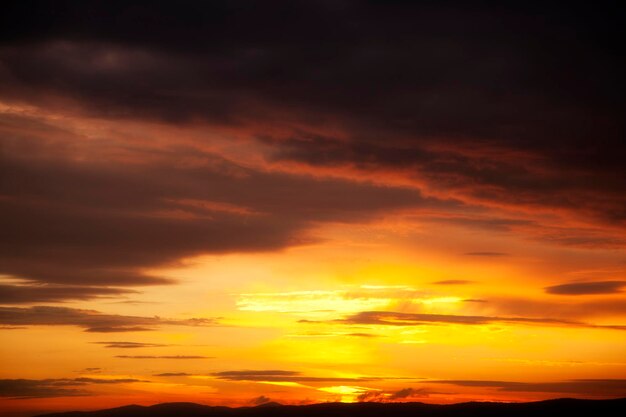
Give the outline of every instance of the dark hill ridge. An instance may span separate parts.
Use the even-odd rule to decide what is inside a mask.
[[[244,407],[236,408],[208,406],[192,403],[166,403],[146,407],[135,405],[96,411],[82,412],[78,411],[52,414],[46,414],[45,417],[319,417],[377,417],[381,416],[396,417],[516,417],[525,417],[548,416],[554,417],[593,416],[602,417],[612,415],[626,415],[626,398],[607,400],[558,399],[537,402],[519,403],[476,402],[442,405],[419,403],[327,403],[299,406]]]

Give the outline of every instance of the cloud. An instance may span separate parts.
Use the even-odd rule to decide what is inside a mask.
[[[520,392],[539,392],[562,393],[585,395],[622,395],[626,388],[626,379],[573,379],[573,380],[554,382],[522,382],[500,381],[464,380],[447,380],[433,381],[431,382],[471,387],[488,387],[495,388],[501,391]]]
[[[92,395],[89,391],[83,389],[69,388],[68,387],[84,386],[96,384],[122,384],[138,382],[150,382],[142,380],[131,378],[106,379],[102,378],[86,378],[76,378],[46,379],[41,380],[19,379],[0,379],[0,397],[5,397],[17,399],[77,396]]]
[[[91,343],[103,345],[107,348],[122,348],[126,349],[131,348],[139,348],[162,347],[169,346],[171,345],[161,344],[150,343],[134,342],[112,341],[108,342],[93,342]]]
[[[272,401],[271,398],[261,395],[261,396],[254,398],[248,402],[252,405],[255,406],[266,404]]]
[[[495,252],[484,251],[480,252],[468,252],[464,254],[468,256],[489,257],[497,257],[506,256],[509,254],[502,252]]]
[[[199,171],[170,166],[186,158],[185,152],[172,152],[160,168],[115,163],[77,169],[64,160],[38,167],[32,158],[24,162],[30,170],[7,163],[10,192],[2,194],[22,199],[18,206],[10,198],[4,218],[18,220],[7,238],[11,260],[4,272],[48,283],[75,284],[88,275],[96,285],[133,285],[167,283],[167,278],[144,275],[143,270],[200,253],[275,250],[301,243],[302,233],[316,221],[349,221],[352,215],[359,220],[380,212],[375,203],[389,203],[388,209],[406,207],[406,189],[365,187],[361,183],[374,178],[383,183],[390,177],[427,195],[455,201],[439,206],[436,214],[449,214],[462,204],[483,210],[481,227],[522,229],[527,235],[559,245],[622,246],[626,216],[624,124],[621,109],[623,62],[615,36],[622,26],[614,5],[593,10],[573,4],[565,17],[559,9],[518,2],[497,8],[484,5],[471,8],[405,2],[401,4],[350,2],[330,7],[327,2],[276,4],[247,8],[219,1],[176,8],[160,1],[151,6],[148,20],[141,7],[131,9],[109,2],[98,5],[71,4],[61,13],[39,4],[37,15],[27,5],[13,4],[2,16],[3,41],[0,47],[2,98],[10,105],[28,105],[72,115],[79,113],[101,120],[148,121],[187,127],[199,122],[244,138],[267,165],[258,170],[222,165],[249,176],[236,182],[213,172],[203,190]],[[213,207],[211,221],[163,219],[152,214],[192,209],[172,202],[200,200]],[[12,120],[7,135],[23,143],[35,131],[57,139],[65,134],[34,120]],[[291,166],[318,179],[273,187],[266,180],[285,181],[278,175],[261,175]],[[128,146],[117,150],[131,161],[133,145],[151,154],[155,150],[128,134]],[[354,180],[351,193],[331,192],[341,176]],[[194,144],[198,153],[214,140],[203,134]],[[86,144],[76,132],[59,142]],[[267,214],[250,218],[245,226],[240,224],[242,212]],[[536,212],[549,212],[561,221],[546,220]],[[43,177],[51,186],[49,192],[36,186]],[[76,261],[68,252],[73,243],[80,251]],[[167,248],[166,229],[176,244]],[[294,195],[292,206],[279,195]],[[32,241],[41,241],[39,251],[32,251]],[[60,149],[40,143],[35,148]],[[571,230],[582,221],[585,230]],[[566,227],[545,231],[556,223]],[[311,206],[303,191],[311,191]],[[14,232],[24,230],[24,242]],[[534,31],[510,30],[532,26]],[[214,210],[237,206],[237,211]]]
[[[151,317],[116,315],[107,314],[92,310],[85,310],[62,307],[38,306],[25,308],[15,307],[0,307],[0,324],[7,325],[27,326],[34,325],[54,326],[61,325],[78,326],[89,332],[125,332],[151,330],[152,328],[167,325],[194,326],[209,326],[218,324],[215,319],[203,318],[181,319],[181,320],[161,318],[157,316]]]
[[[132,290],[119,288],[52,285],[38,284],[40,285],[12,285],[0,284],[0,304],[16,304],[46,302],[61,302],[69,300],[86,300],[96,298],[111,298],[138,292]]]
[[[432,284],[439,285],[465,285],[474,283],[474,281],[466,280],[443,280],[441,281],[437,281],[432,283]]]
[[[563,284],[546,287],[545,291],[550,294],[567,295],[579,295],[602,294],[610,294],[621,293],[623,287],[626,287],[626,281],[599,281],[595,282],[580,282]]]
[[[194,355],[116,355],[115,358],[132,359],[174,359],[178,360],[207,359],[213,359],[214,357]]]
[[[153,375],[153,376],[162,377],[179,377],[190,376],[193,374],[190,374],[182,372],[165,372],[167,373],[162,373]]]
[[[87,332],[96,333],[116,333],[131,332],[135,332],[152,331],[156,329],[151,328],[136,326],[121,327],[105,326],[98,326],[96,327],[90,327],[84,330]]]
[[[537,317],[546,316],[565,319],[577,322],[587,322],[599,319],[604,322],[615,320],[626,320],[626,304],[621,299],[594,299],[561,297],[542,300],[536,298],[498,297],[493,296],[481,303],[467,306],[476,312],[486,312],[490,314],[521,317]]]
[[[360,402],[395,402],[409,398],[420,397],[428,397],[431,392],[425,388],[418,389],[410,388],[405,388],[397,391],[389,391],[377,390],[367,391],[357,396],[357,400]]]
[[[66,385],[59,386],[55,380],[38,380],[16,379],[2,379],[0,382],[0,397],[17,398],[39,398],[54,397],[77,396],[89,395],[87,391],[81,389],[65,388]]]
[[[407,398],[414,397],[424,397],[428,395],[424,389],[405,388],[395,392],[390,395],[389,399],[394,400]]]
[[[233,381],[259,381],[282,382],[294,382],[298,383],[307,382],[358,382],[376,380],[381,378],[350,378],[328,377],[314,377],[302,375],[301,372],[282,370],[240,370],[236,371],[223,371],[210,374],[218,379]]]
[[[448,203],[421,194],[418,190],[257,170],[241,166],[199,146],[171,146],[164,149],[147,149],[141,145],[134,147],[111,140],[111,155],[106,156],[95,146],[82,161],[64,146],[53,146],[55,141],[45,136],[52,127],[43,124],[44,132],[26,133],[18,141],[11,132],[0,133],[3,151],[0,157],[4,172],[10,173],[1,184],[0,228],[5,231],[0,237],[0,273],[30,281],[29,285],[3,287],[0,296],[9,303],[64,300],[124,295],[130,291],[118,287],[172,284],[174,280],[144,272],[155,267],[178,264],[181,259],[208,253],[258,252],[271,251],[315,241],[308,232],[321,222],[365,222],[382,213],[413,207],[432,207]],[[62,143],[76,139],[69,131],[54,132]],[[15,123],[19,125],[35,123],[21,115]],[[129,154],[121,158],[117,152]]]
[[[497,323],[505,323],[554,326],[579,327],[619,330],[626,330],[626,325],[598,325],[575,321],[559,319],[535,317],[510,317],[467,315],[433,314],[393,312],[389,311],[364,311],[348,316],[343,319],[336,319],[328,323],[367,325],[410,326],[428,325],[433,323],[442,324],[481,325]],[[300,323],[317,323],[316,321],[306,320],[299,320]]]

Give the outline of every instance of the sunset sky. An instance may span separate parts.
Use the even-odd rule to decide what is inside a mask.
[[[0,14],[0,408],[10,415],[180,401],[245,407],[273,401],[291,405],[333,401],[415,401],[449,403],[478,400],[527,401],[559,397],[610,398],[626,396],[626,151],[624,121],[624,52],[618,36],[625,17],[614,2],[554,7],[517,2],[474,3],[328,0],[322,1],[8,1]]]

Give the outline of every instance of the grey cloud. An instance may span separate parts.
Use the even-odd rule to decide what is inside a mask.
[[[312,377],[303,375],[299,372],[283,370],[243,370],[239,371],[224,371],[210,374],[219,379],[234,381],[257,381],[312,382],[359,382],[375,380],[380,378],[346,378],[324,377]]]
[[[162,344],[135,342],[113,341],[107,342],[93,342],[91,343],[103,345],[107,348],[121,348],[125,349],[134,348],[140,348],[163,347],[170,345]]]
[[[526,317],[511,317],[467,315],[433,314],[407,313],[387,311],[364,311],[349,316],[343,319],[337,319],[329,322],[341,324],[355,324],[378,325],[403,326],[414,326],[434,324],[447,324],[480,325],[498,323],[514,323],[534,325],[540,325],[574,327],[580,327],[604,329],[619,330],[626,330],[626,325],[598,325],[577,321],[548,318]],[[315,321],[305,320],[300,320],[301,323],[315,323]]]
[[[77,396],[90,395],[87,391],[81,389],[67,388],[63,385],[59,386],[54,380],[39,380],[17,379],[4,379],[0,381],[0,397],[17,398],[39,398],[54,397]]]
[[[254,398],[248,402],[252,405],[255,406],[256,406],[268,403],[272,401],[271,398],[261,395],[261,396]]]
[[[545,291],[550,294],[567,295],[578,295],[601,294],[614,294],[622,292],[622,288],[626,287],[626,281],[598,281],[594,282],[579,282],[563,284],[546,287]]]
[[[153,328],[134,326],[117,327],[111,326],[97,326],[95,327],[90,327],[84,330],[85,332],[96,333],[114,333],[135,332],[151,331],[156,330]]]
[[[195,355],[116,355],[115,358],[130,359],[169,359],[182,360],[205,359],[213,359],[214,357]]]
[[[92,395],[89,391],[83,389],[71,388],[77,386],[81,387],[96,384],[120,384],[138,382],[150,382],[132,378],[105,379],[95,378],[61,378],[59,379],[44,379],[40,380],[22,379],[0,379],[0,397],[5,397],[17,399],[24,398],[37,398],[56,397],[77,396]]]
[[[391,400],[408,398],[413,397],[427,397],[428,393],[427,390],[423,389],[405,388],[392,393],[390,397]]]
[[[4,289],[13,291],[5,297],[12,301],[45,299],[51,301],[121,294],[126,290],[102,289],[107,286],[155,285],[173,283],[173,279],[145,274],[143,269],[173,264],[184,258],[205,253],[253,252],[270,251],[313,241],[306,233],[321,221],[347,222],[366,221],[379,213],[414,207],[436,207],[456,204],[423,196],[416,190],[361,184],[345,181],[258,171],[241,167],[218,156],[192,148],[173,147],[160,151],[159,161],[139,165],[120,161],[110,161],[106,164],[77,162],[72,156],[47,151],[43,138],[31,139],[32,147],[8,135],[0,137],[5,150],[0,156],[4,174],[0,189],[4,197],[0,209],[0,226],[3,231],[0,241],[0,272],[46,285],[38,287]],[[182,164],[178,161],[188,159],[204,160],[200,166]],[[214,202],[233,209],[214,209]],[[144,155],[137,150],[132,156],[141,159]]]
[[[218,324],[215,319],[203,318],[181,319],[181,320],[161,318],[156,316],[152,317],[116,315],[107,314],[92,310],[86,310],[61,307],[39,306],[25,308],[17,307],[0,307],[0,324],[7,325],[39,325],[50,326],[61,325],[78,326],[90,332],[118,332],[141,331],[165,325],[196,326],[209,326]]]
[[[584,5],[570,4],[566,15],[560,7],[517,2],[495,7],[406,2],[348,2],[330,8],[327,2],[289,2],[244,6],[219,1],[174,8],[168,3],[153,2],[148,10],[118,2],[66,4],[61,14],[54,6],[39,3],[36,12],[20,1],[8,7],[0,18],[3,99],[53,108],[57,97],[74,102],[83,112],[109,119],[152,119],[178,124],[200,119],[214,125],[254,130],[249,134],[271,148],[267,159],[275,163],[294,162],[315,167],[341,166],[374,171],[399,171],[407,179],[417,178],[430,189],[454,192],[482,205],[506,205],[509,210],[555,208],[618,230],[595,237],[567,233],[542,237],[556,244],[621,245],[626,211],[622,105],[624,64],[618,37],[623,22],[616,3],[591,10]],[[188,229],[189,246],[186,251],[271,250],[289,245],[302,224],[264,229],[255,223],[249,230],[261,242],[237,241],[229,245],[203,241]],[[145,265],[135,249],[132,262],[109,273],[113,278],[82,270],[77,273],[104,282],[164,283],[162,279],[142,276],[136,267]],[[317,133],[327,123],[342,129],[341,140]],[[44,271],[13,266],[14,273],[44,277]],[[58,282],[71,271],[50,271],[46,282]],[[264,126],[276,126],[287,133],[268,138]],[[206,227],[202,232],[229,235],[230,228]],[[509,225],[486,221],[482,226],[506,229]],[[91,228],[93,219],[79,218],[84,228]],[[169,252],[167,259],[179,259],[180,255]]]
[[[468,252],[464,254],[468,256],[491,257],[497,257],[506,256],[509,254],[502,252],[481,251],[477,252]]]
[[[522,382],[500,381],[462,380],[448,380],[432,381],[432,382],[472,387],[490,387],[495,388],[501,391],[520,392],[541,392],[564,393],[584,395],[622,395],[626,390],[626,379],[575,379],[571,380],[554,382]]]
[[[405,388],[397,391],[367,391],[357,397],[358,401],[363,402],[392,402],[397,400],[418,397],[428,397],[431,391],[425,388],[416,389],[412,388]]]
[[[106,287],[93,287],[73,286],[51,285],[42,284],[36,285],[14,285],[0,284],[0,304],[18,304],[44,302],[62,302],[68,300],[84,300],[96,298],[102,298],[117,297],[131,293],[136,293],[136,291],[127,289]]]

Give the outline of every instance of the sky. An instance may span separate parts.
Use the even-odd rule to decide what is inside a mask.
[[[149,1],[11,1],[3,5],[0,26],[0,408],[10,415],[178,401],[246,407],[274,401],[286,404],[365,401],[451,403],[467,401],[529,401],[560,397],[607,398],[626,397],[626,145],[624,141],[624,54],[619,35],[624,17],[616,2],[552,5],[525,2],[379,1]]]

